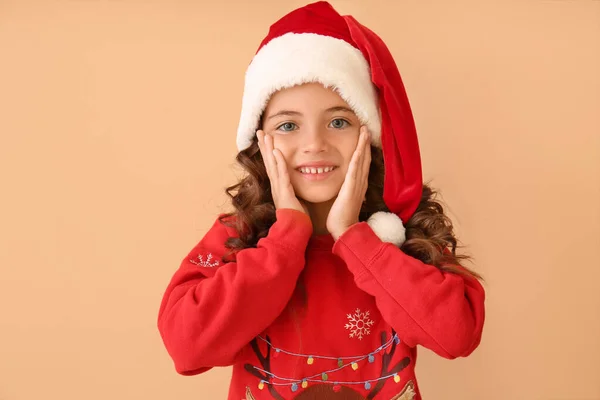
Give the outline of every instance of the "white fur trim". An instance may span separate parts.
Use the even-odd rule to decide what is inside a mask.
[[[405,229],[401,219],[395,213],[380,211],[382,212],[377,212],[371,215],[367,222],[368,224],[378,237],[384,242],[392,243],[399,247],[405,242]]]
[[[361,122],[367,126],[372,135],[372,141],[375,146],[381,147],[381,120],[377,92],[371,80],[369,64],[359,50],[343,40],[327,36],[310,33],[297,34],[289,33],[272,40],[261,48],[253,59],[246,72],[241,113],[236,140],[238,152],[250,146],[258,126],[259,120],[272,94],[282,89],[306,83],[319,82],[325,86],[334,88],[355,112]]]

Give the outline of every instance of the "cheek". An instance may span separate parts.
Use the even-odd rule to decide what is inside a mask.
[[[356,143],[353,141],[348,143],[342,148],[340,148],[340,153],[342,154],[343,162],[343,167],[346,171],[347,170],[352,159],[354,153],[356,149]]]
[[[273,136],[273,145],[275,149],[277,149],[281,152],[285,159],[288,164],[290,163],[293,152],[292,147],[286,140],[283,140],[277,136]]]

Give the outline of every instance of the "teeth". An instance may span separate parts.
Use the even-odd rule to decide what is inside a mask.
[[[300,167],[300,171],[305,174],[311,174],[324,173],[332,171],[335,167],[315,168],[302,167],[301,169]]]

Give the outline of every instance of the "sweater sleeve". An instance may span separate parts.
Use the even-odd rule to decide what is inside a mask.
[[[357,286],[374,297],[377,305],[384,319],[398,334],[401,340],[411,347],[418,345],[428,348],[443,357],[450,359],[467,356],[477,348],[481,339],[485,314],[484,307],[485,291],[477,279],[443,271],[409,256],[392,244],[381,241],[365,221],[352,226],[338,238],[332,250],[337,255],[343,259],[354,276]]]
[[[303,213],[289,209],[276,210],[277,220],[271,227],[267,236],[259,240],[256,248],[246,248],[237,253],[234,262],[222,263],[221,258],[227,251],[224,245],[230,235],[227,228],[217,219],[211,228],[183,261],[169,283],[163,296],[158,315],[158,328],[165,346],[174,363],[176,371],[183,375],[195,375],[206,371],[215,366],[225,366],[234,364],[244,347],[255,337],[267,328],[283,311],[294,291],[298,277],[305,264],[305,250],[312,233],[312,225],[309,217]]]

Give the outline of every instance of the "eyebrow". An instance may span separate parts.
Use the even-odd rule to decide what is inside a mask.
[[[269,120],[276,117],[283,116],[302,116],[302,113],[296,111],[288,110],[282,110],[268,117],[267,120]],[[354,114],[354,111],[347,107],[343,106],[336,106],[334,107],[329,108],[324,112],[328,113],[337,112],[345,112]]]

